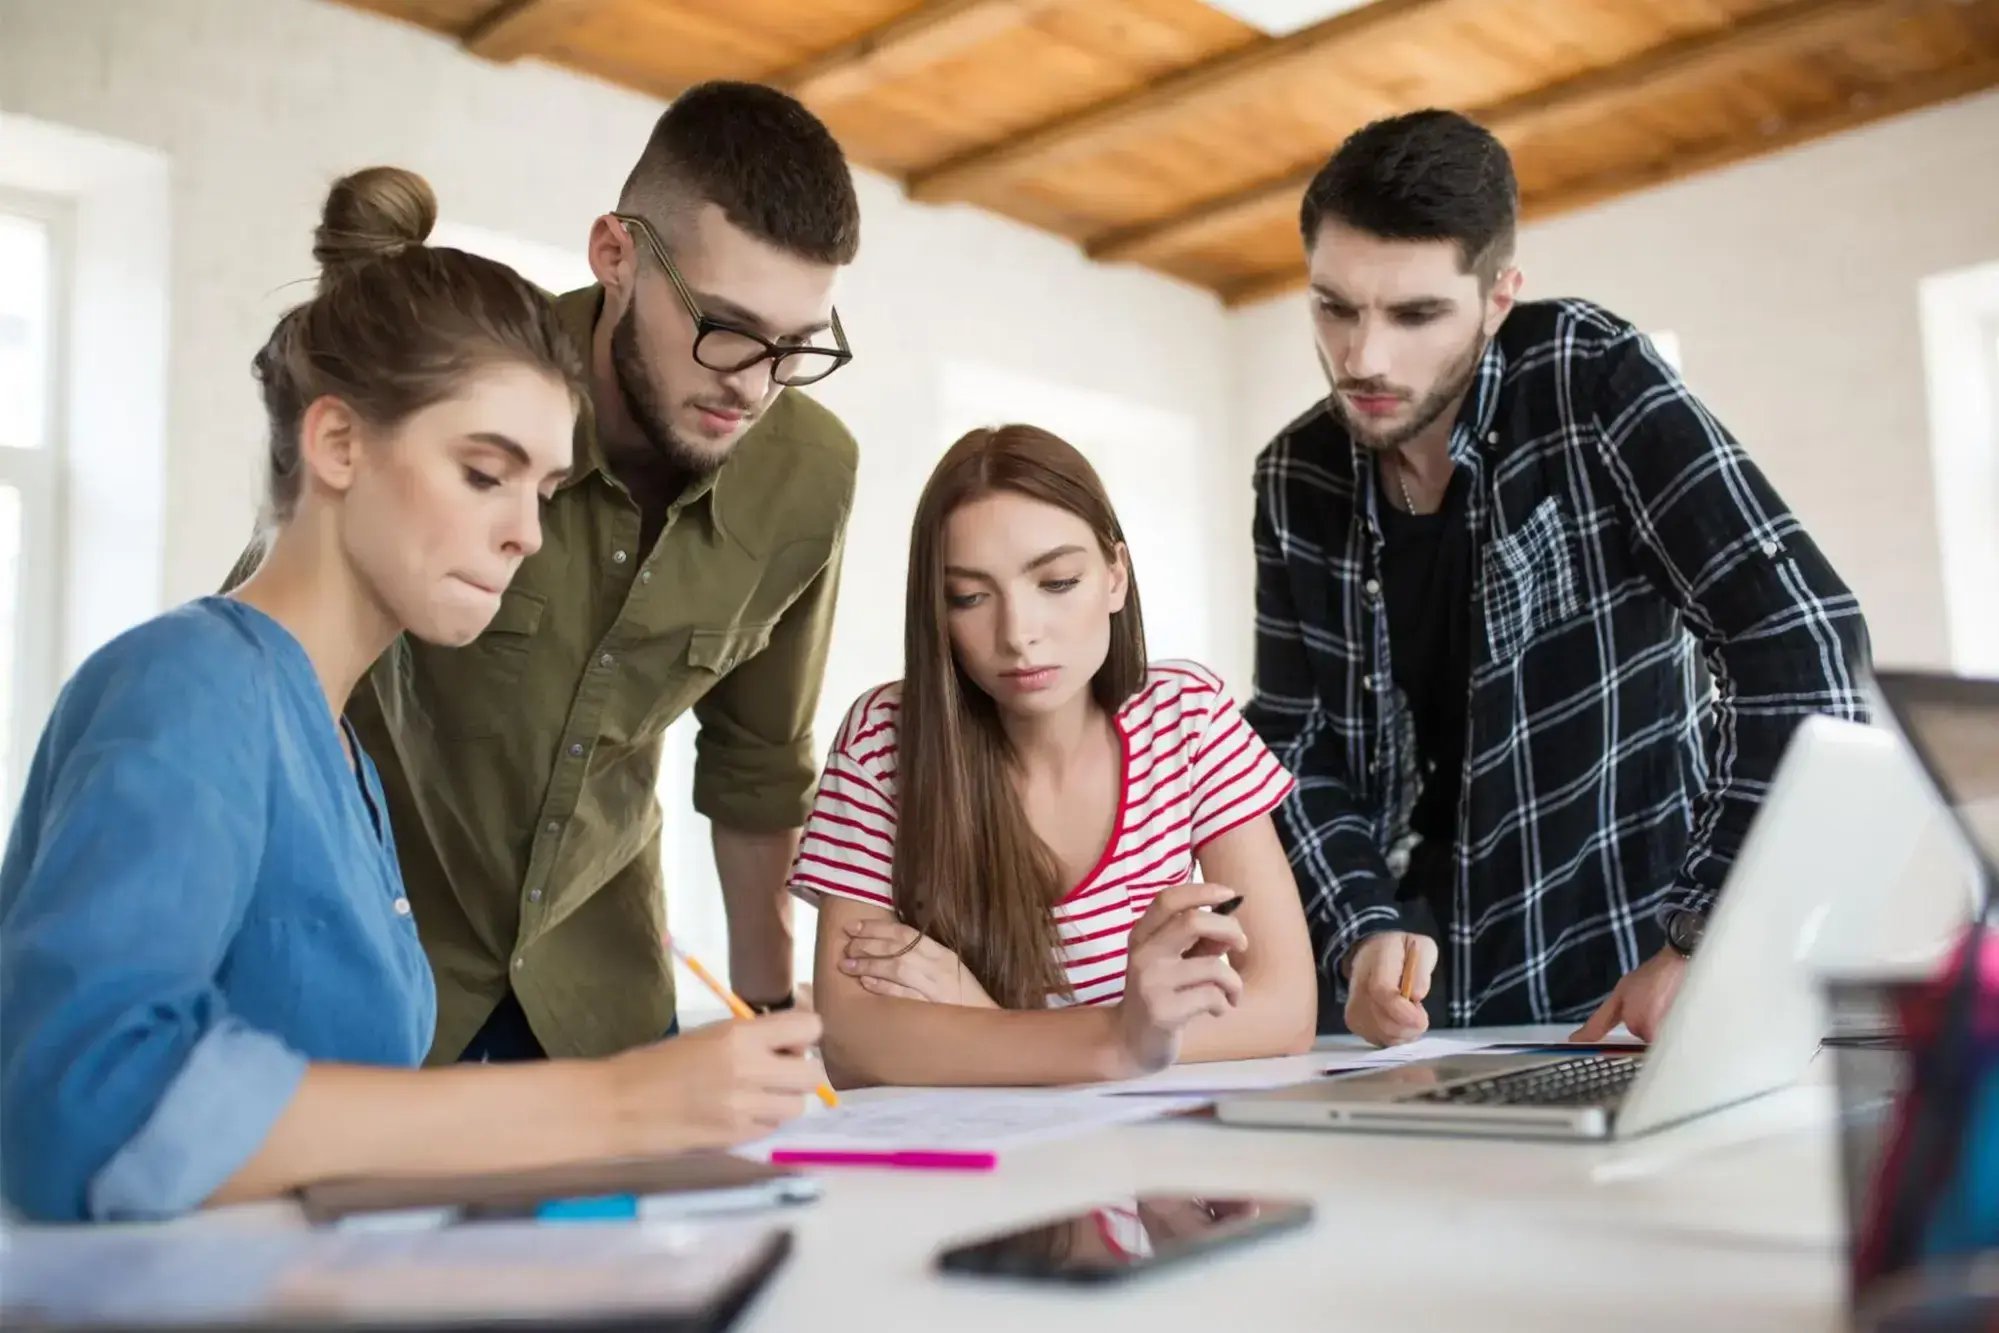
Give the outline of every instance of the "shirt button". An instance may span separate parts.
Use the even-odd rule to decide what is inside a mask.
[[[1378,580],[1368,579],[1364,586],[1365,591],[1370,598],[1379,596],[1381,590]]]
[[[649,568],[641,571],[640,580],[643,583],[649,583],[652,576],[652,572]]]
[[[568,750],[568,754],[572,757],[581,757],[584,752],[584,746],[579,742],[570,744]]]
[[[545,832],[552,835],[560,832],[561,826],[558,821],[548,821],[545,825]]]
[[[607,668],[612,666],[614,662],[614,658],[612,654],[606,653],[599,657],[599,666]]]
[[[1486,439],[1487,443],[1492,444],[1498,443],[1499,439],[1499,434],[1496,430],[1487,432]]]
[[[613,563],[620,565],[626,564],[629,558],[628,553],[624,550],[620,549],[615,551],[612,556]]]
[[[397,916],[406,917],[411,914],[411,906],[406,897],[398,897],[393,904],[393,909]]]
[[[515,971],[521,970],[524,966],[524,959],[518,957],[513,960],[512,966]]]
[[[530,902],[538,903],[542,897],[542,891],[538,888],[529,891],[528,896]]]
[[[1767,558],[1773,558],[1778,554],[1780,547],[1778,543],[1774,541],[1765,541],[1761,547],[1762,554]]]

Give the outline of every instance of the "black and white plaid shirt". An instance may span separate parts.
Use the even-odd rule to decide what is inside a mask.
[[[1812,712],[1863,719],[1867,638],[1857,601],[1742,449],[1632,326],[1587,302],[1522,303],[1486,350],[1452,435],[1450,455],[1467,476],[1474,560],[1469,728],[1443,951],[1449,1022],[1457,1025],[1580,1020],[1662,943],[1665,910],[1711,905],[1797,722]],[[1260,456],[1256,470],[1257,660],[1250,721],[1299,781],[1277,820],[1304,896],[1322,974],[1344,999],[1336,964],[1358,939],[1404,925],[1395,890],[1414,841],[1408,822],[1421,786],[1409,703],[1394,686],[1382,587],[1378,473],[1323,402],[1288,427]]]

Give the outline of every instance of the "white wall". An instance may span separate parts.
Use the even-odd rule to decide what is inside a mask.
[[[1880,663],[1946,666],[1951,658],[1942,579],[1918,288],[1924,278],[1999,257],[1999,94],[1985,94],[1527,228],[1519,250],[1529,296],[1580,296],[1602,303],[1642,327],[1677,333],[1688,379],[1745,444],[1863,600]],[[1231,335],[1240,431],[1237,467],[1325,388],[1311,351],[1303,297],[1294,295],[1237,313]]]
[[[590,218],[609,206],[660,104],[534,63],[493,67],[428,34],[317,0],[0,0],[0,110],[121,140],[158,155],[168,206],[134,244],[166,248],[169,286],[163,574],[139,591],[172,602],[213,588],[250,527],[261,482],[261,422],[247,367],[273,320],[313,279],[308,237],[327,183],[341,172],[379,160],[424,172],[453,223],[580,254]],[[1171,534],[1181,546],[1137,561],[1162,653],[1205,658],[1242,691],[1250,660],[1249,457],[1321,390],[1299,298],[1228,316],[1207,296],[1140,271],[1091,266],[1067,244],[969,209],[915,207],[887,180],[862,174],[863,251],[839,298],[859,358],[820,393],[860,438],[864,458],[821,735],[861,689],[897,672],[906,527],[922,477],[970,411],[1076,424],[1114,492],[1150,501],[1133,530]],[[1942,662],[1947,654],[1925,419],[1916,284],[1926,275],[1999,256],[1999,176],[1984,159],[1999,136],[1999,96],[1986,96],[1534,228],[1522,242],[1532,292],[1584,294],[1681,339],[1689,375],[1753,449],[1865,598],[1883,661]],[[712,903],[712,876],[699,826],[684,822],[669,871],[677,905]],[[100,371],[107,403],[130,386],[109,366]],[[1170,486],[1157,475],[1166,460],[1188,475]]]
[[[450,222],[581,253],[591,218],[610,207],[662,104],[532,62],[494,67],[422,31],[314,0],[0,0],[0,108],[160,150],[171,166],[171,301],[164,594],[169,603],[213,589],[249,532],[261,483],[261,420],[247,366],[279,313],[308,292],[310,233],[327,185],[339,173],[377,161],[407,166],[428,177]],[[906,534],[918,488],[963,410],[943,393],[952,376],[1025,381],[1028,390],[1005,414],[1030,420],[1078,399],[1140,406],[1206,445],[1190,496],[1245,494],[1228,447],[1227,317],[1210,296],[1142,272],[1094,267],[1067,244],[970,209],[913,206],[886,179],[862,174],[863,246],[838,298],[857,361],[818,392],[858,436],[863,462],[821,729],[822,744],[848,702],[868,686],[898,674]],[[1178,603],[1187,641],[1156,642],[1159,654],[1205,658],[1240,686],[1247,686],[1247,606],[1228,587],[1228,568],[1196,558],[1194,587],[1146,586],[1148,604]],[[701,830],[687,827],[668,873],[676,902],[705,900],[712,875]],[[1235,519],[1196,503],[1161,524],[1198,553],[1242,544],[1222,527]],[[1114,494],[1146,477],[1149,453],[1121,439],[1112,456],[1094,456]]]

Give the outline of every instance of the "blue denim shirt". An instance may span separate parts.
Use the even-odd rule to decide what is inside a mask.
[[[402,887],[378,775],[363,755],[359,780],[340,743],[323,689],[301,645],[278,623],[244,604],[210,597],[138,626],[94,655],[64,689],[38,747],[0,873],[0,1172],[9,1204],[43,1220],[163,1218],[197,1207],[256,1153],[313,1060],[414,1067],[429,1049],[436,994]]]

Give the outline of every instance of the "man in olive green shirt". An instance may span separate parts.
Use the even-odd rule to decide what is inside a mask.
[[[835,276],[858,248],[858,208],[845,158],[825,128],[791,97],[753,84],[708,84],[688,91],[663,114],[613,213],[593,223],[588,256],[599,285],[558,298],[557,309],[585,354],[593,395],[577,427],[574,472],[543,510],[542,547],[523,563],[485,635],[458,651],[400,639],[353,701],[353,719],[383,776],[409,894],[439,989],[433,1061],[601,1055],[661,1037],[675,1022],[672,970],[664,952],[657,782],[663,730],[691,707],[699,722],[693,805],[710,820],[729,924],[733,987],[755,1006],[784,1007],[792,995],[790,916],[785,886],[816,770],[812,734],[857,463],[855,442],[831,413],[796,389],[844,365],[847,345],[832,304]]]

